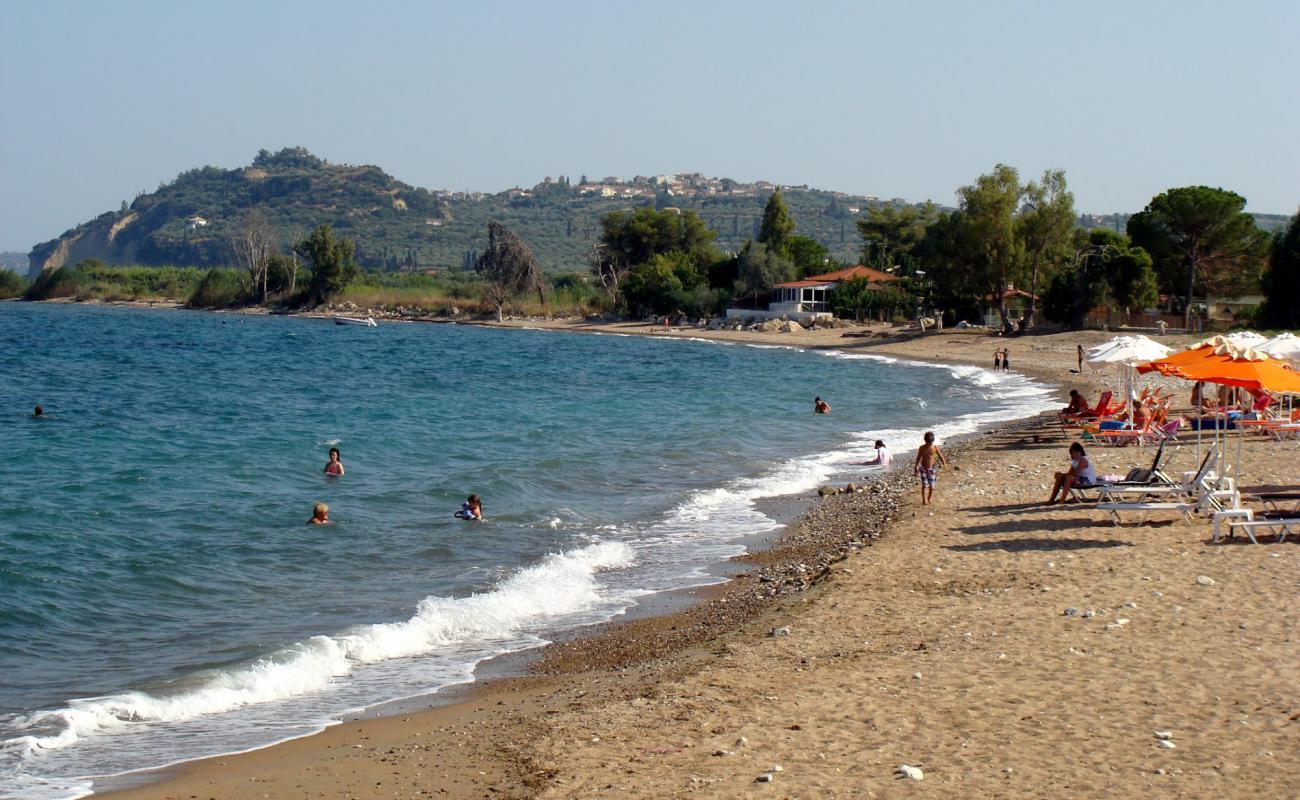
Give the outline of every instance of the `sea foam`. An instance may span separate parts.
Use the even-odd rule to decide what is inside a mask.
[[[213,672],[195,686],[170,694],[136,691],[72,700],[63,708],[38,712],[18,721],[20,726],[50,732],[20,737],[4,742],[6,748],[22,747],[31,753],[67,747],[88,736],[138,723],[183,721],[316,692],[363,664],[416,656],[450,644],[514,637],[548,619],[589,609],[601,601],[597,572],[629,566],[633,560],[632,547],[622,542],[602,542],[571,551],[554,554],[511,575],[490,591],[458,598],[428,597],[421,601],[415,614],[405,621],[361,626],[336,636],[316,636],[251,664]]]

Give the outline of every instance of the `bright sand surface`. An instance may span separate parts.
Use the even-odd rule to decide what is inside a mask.
[[[1209,521],[1156,513],[1146,524],[1115,527],[1103,513],[1085,506],[1043,507],[1054,471],[1068,467],[1063,431],[1052,419],[1038,418],[979,434],[950,450],[958,469],[942,472],[933,507],[921,508],[909,481],[898,505],[873,509],[871,492],[820,499],[773,549],[752,558],[761,566],[682,612],[603,627],[584,639],[548,648],[532,676],[486,681],[462,702],[405,715],[340,724],[321,734],[249,753],[187,764],[156,783],[114,794],[132,798],[540,797],[545,798],[783,797],[1296,797],[1300,790],[1300,640],[1295,609],[1300,598],[1300,550],[1293,541],[1211,545]],[[949,330],[906,341],[844,337],[842,330],[781,334],[681,332],[664,334],[823,347],[989,367],[996,347],[1010,347],[1013,369],[1095,395],[1114,373],[1073,374],[1076,343],[1088,347],[1110,337],[1096,332],[1005,339]],[[1248,438],[1242,451],[1240,484],[1300,484],[1300,444]],[[1152,448],[1091,448],[1100,475],[1150,463]],[[1171,472],[1195,469],[1194,442],[1172,450]],[[546,327],[644,333],[648,326],[550,323]],[[901,763],[924,770],[920,782],[895,775]],[[910,466],[910,443],[898,443],[896,460]],[[1170,732],[1174,748],[1160,747],[1156,732]],[[880,515],[892,518],[874,540]]]

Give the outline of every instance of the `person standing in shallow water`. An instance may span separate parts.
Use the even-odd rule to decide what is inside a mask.
[[[814,400],[814,413],[819,414],[830,414],[831,408],[828,403],[818,396]]]
[[[334,476],[336,477],[345,475],[345,469],[341,461],[341,456],[338,448],[332,447],[329,451],[329,459],[324,468],[324,473],[329,476]]]
[[[1009,357],[1009,348],[1004,348],[1002,351],[1002,365],[1003,371],[1009,371],[1009,366],[1010,362]]]
[[[995,372],[1000,370],[1002,364],[1001,359],[1002,351],[1000,348],[997,350],[995,350],[994,363],[994,368]]]

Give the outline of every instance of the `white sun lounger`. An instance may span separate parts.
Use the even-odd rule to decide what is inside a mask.
[[[1187,475],[1182,483],[1172,484],[1147,484],[1143,485],[1121,484],[1102,484],[1098,485],[1099,499],[1106,505],[1149,502],[1166,502],[1190,500],[1212,490],[1208,483],[1214,478],[1210,467],[1216,455],[1216,446],[1210,446],[1196,473]]]
[[[1198,510],[1198,504],[1183,502],[1108,502],[1097,504],[1096,509],[1111,513],[1114,524],[1120,525],[1122,520],[1120,516],[1121,512],[1147,512],[1174,511],[1182,514],[1189,522],[1193,511]]]
[[[1237,530],[1243,531],[1252,543],[1258,544],[1255,534],[1256,530],[1275,535],[1278,542],[1282,542],[1293,532],[1300,538],[1300,517],[1256,517],[1252,509],[1237,508],[1219,511],[1214,514],[1213,531],[1213,543],[1220,542],[1225,533],[1230,537]]]

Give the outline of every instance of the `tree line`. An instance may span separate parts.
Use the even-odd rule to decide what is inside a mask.
[[[1160,294],[1167,296],[1189,326],[1199,299],[1212,295],[1236,297],[1262,288],[1267,300],[1252,322],[1282,327],[1300,325],[1296,219],[1274,237],[1260,228],[1245,210],[1246,198],[1222,188],[1194,186],[1169,189],[1153,198],[1142,211],[1130,217],[1124,233],[1103,229],[1085,230],[1076,226],[1077,216],[1063,170],[1048,170],[1038,179],[1023,183],[1014,167],[1000,165],[957,191],[958,208],[947,212],[934,207],[873,209],[857,223],[864,242],[862,261],[878,268],[925,276],[928,306],[948,311],[956,319],[976,318],[981,305],[996,303],[1004,332],[1032,329],[1040,313],[1053,322],[1078,329],[1091,309],[1106,308],[1126,313],[1157,306]],[[1008,300],[1012,286],[1026,292],[1026,308],[1017,325],[1012,324]]]
[[[1261,289],[1267,300],[1251,322],[1272,327],[1300,328],[1300,214],[1273,237],[1255,224],[1239,194],[1220,188],[1193,186],[1166,190],[1129,218],[1125,232],[1081,229],[1063,170],[1047,170],[1037,179],[1023,183],[1014,167],[1000,165],[957,190],[958,207],[877,205],[855,222],[861,242],[860,263],[902,279],[882,285],[862,280],[844,281],[829,299],[838,316],[890,318],[921,305],[955,319],[975,319],[984,305],[996,304],[1005,332],[1030,330],[1041,316],[1066,327],[1081,328],[1089,311],[1100,307],[1126,312],[1154,307],[1163,293],[1190,324],[1198,298],[1214,294],[1235,296]],[[779,187],[768,199],[757,233],[735,252],[719,251],[714,233],[694,211],[650,206],[604,214],[596,231],[581,231],[587,242],[589,281],[604,293],[604,308],[631,316],[716,314],[732,304],[759,308],[777,284],[843,267],[814,239],[800,234]],[[353,242],[323,225],[283,246],[261,209],[247,210],[227,239],[230,269],[209,269],[193,296],[201,306],[276,301],[293,306],[320,304],[343,291],[360,275]],[[533,291],[544,305],[548,283],[528,243],[495,219],[487,225],[487,248],[465,261],[480,282],[481,300],[500,317],[516,297]],[[1007,297],[1012,287],[1024,290],[1024,314],[1014,325]],[[0,297],[36,291],[15,278],[0,282]],[[43,276],[44,291],[57,284]]]

